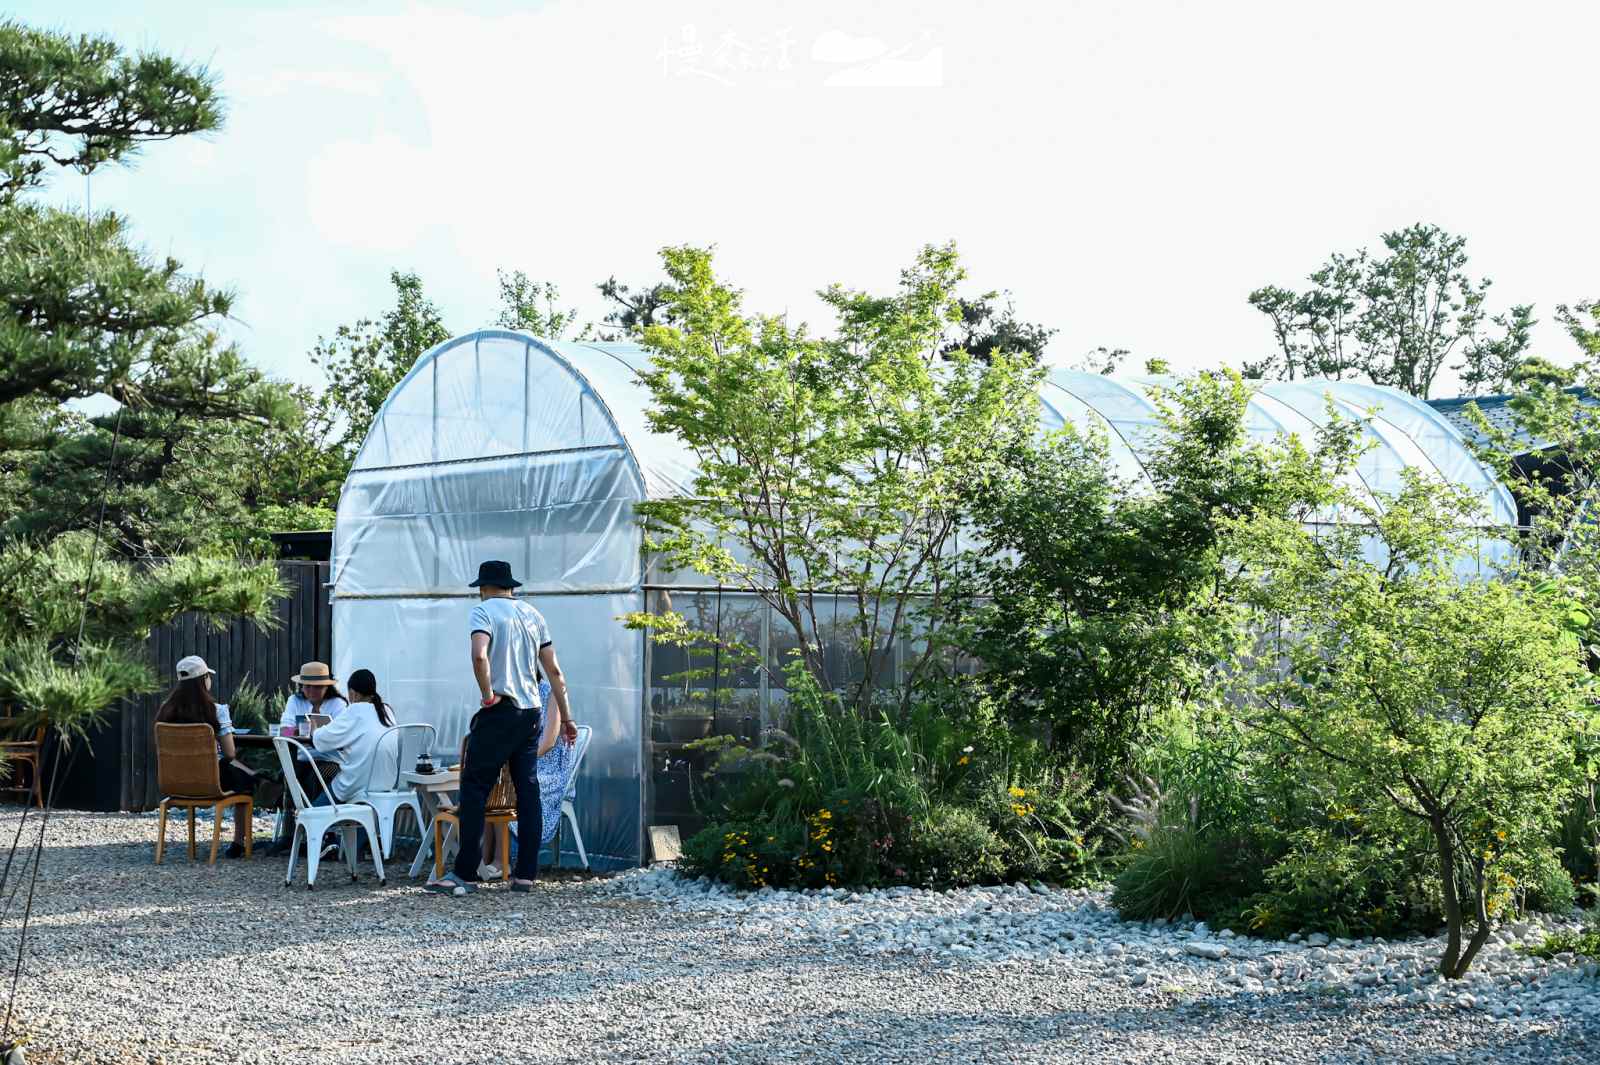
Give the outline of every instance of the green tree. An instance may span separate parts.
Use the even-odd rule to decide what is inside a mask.
[[[603,317],[599,330],[602,340],[618,340],[624,338],[637,338],[645,329],[658,325],[671,325],[675,323],[675,292],[671,282],[664,281],[646,285],[631,286],[620,283],[614,275],[598,284],[597,289],[610,307]]]
[[[141,431],[179,406],[190,416],[226,421],[272,407],[266,384],[196,330],[198,323],[227,311],[229,298],[183,272],[175,260],[152,261],[129,245],[125,223],[112,213],[88,217],[18,199],[44,183],[51,162],[88,170],[124,159],[142,143],[217,127],[220,101],[210,74],[155,54],[127,57],[108,39],[37,31],[6,22],[0,26],[0,374],[0,456],[9,474],[4,497],[23,511],[44,487],[35,474],[76,447],[93,451],[85,436],[101,428],[59,409],[61,400],[104,394],[121,405],[130,446],[156,443]],[[0,698],[73,737],[115,701],[151,684],[142,641],[149,628],[184,611],[266,619],[278,587],[274,568],[186,557],[139,569],[104,558],[90,529],[98,528],[98,492],[83,477],[85,465],[67,463],[85,496],[57,503],[77,516],[0,545]]]
[[[153,259],[130,243],[126,221],[112,213],[86,216],[24,200],[22,195],[45,184],[51,162],[85,171],[126,158],[143,144],[217,126],[220,101],[208,72],[153,54],[129,57],[106,38],[57,34],[5,23],[0,28],[0,350],[0,496],[6,500],[0,542],[19,537],[44,539],[94,520],[114,437],[120,454],[107,507],[114,548],[133,554],[214,544],[240,517],[234,466],[220,467],[204,486],[205,504],[191,507],[196,478],[183,476],[184,457],[240,424],[283,428],[295,417],[282,387],[268,383],[205,328],[206,320],[228,313],[232,296],[186,274],[176,259]],[[108,418],[87,418],[60,408],[61,401],[109,396],[118,411]]]
[[[8,19],[0,24],[0,54],[6,58],[0,73],[0,202],[11,204],[20,193],[44,184],[52,164],[88,172],[103,164],[120,161],[146,143],[217,128],[221,123],[222,103],[210,73],[152,52],[129,57],[109,38],[35,30]]]
[[[543,338],[555,340],[564,339],[577,323],[578,314],[575,309],[560,310],[559,304],[561,300],[559,287],[552,282],[532,280],[522,271],[511,272],[497,271],[502,307],[495,324],[508,329],[522,330]],[[586,325],[572,338],[581,340],[589,336],[591,329]]]
[[[1243,689],[1247,724],[1295,757],[1312,760],[1345,805],[1385,804],[1427,829],[1435,849],[1446,940],[1439,971],[1450,979],[1465,974],[1490,934],[1492,918],[1511,902],[1516,872],[1549,857],[1551,835],[1578,777],[1575,737],[1596,727],[1578,641],[1569,630],[1572,600],[1519,579],[1461,580],[1455,567],[1471,557],[1479,509],[1471,494],[1412,474],[1402,492],[1379,505],[1348,496],[1343,503],[1353,524],[1315,533],[1283,517],[1261,516],[1234,529],[1229,549],[1263,569],[1257,603],[1281,619],[1284,638],[1252,659],[1257,683]]]
[[[1600,419],[1596,419],[1596,396],[1600,396],[1600,301],[1558,306],[1556,316],[1577,349],[1577,359],[1566,366],[1539,357],[1525,361],[1513,377],[1514,390],[1508,402],[1513,424],[1490,423],[1476,408],[1468,408],[1480,432],[1479,455],[1516,496],[1529,524],[1520,539],[1522,565],[1530,572],[1558,577],[1587,603],[1600,603],[1600,526],[1593,519],[1600,488]],[[1587,830],[1589,868],[1600,869],[1600,747],[1591,745],[1578,752],[1585,775],[1579,785],[1578,808]],[[1600,625],[1590,624],[1582,630],[1591,669],[1600,663]],[[1582,863],[1573,863],[1574,871],[1582,871]]]
[[[1259,362],[1246,364],[1245,375],[1254,378],[1362,378],[1427,399],[1444,369],[1456,370],[1467,394],[1503,391],[1525,353],[1534,323],[1531,305],[1518,305],[1491,317],[1484,305],[1491,282],[1467,275],[1466,239],[1421,222],[1383,235],[1384,253],[1375,256],[1362,249],[1352,254],[1333,253],[1328,262],[1309,275],[1310,286],[1302,292],[1271,285],[1252,291],[1248,302],[1270,320],[1277,350]]]
[[[396,295],[395,306],[376,319],[361,319],[352,325],[340,325],[331,339],[320,339],[311,354],[311,361],[323,370],[329,382],[323,397],[329,418],[337,427],[336,445],[351,462],[388,394],[425,352],[451,337],[438,309],[424,294],[421,280],[416,274],[393,271],[390,276]]]
[[[1056,330],[1018,319],[1009,294],[990,292],[973,299],[958,299],[960,323],[955,335],[946,347],[948,353],[960,351],[973,358],[987,362],[999,351],[1015,357],[1025,357],[1036,363],[1042,362],[1044,351]],[[1117,353],[1105,353],[1113,366],[1117,359]]]
[[[164,556],[195,551],[231,554],[239,547],[240,532],[251,528],[257,441],[294,432],[299,416],[286,389],[244,361],[234,348],[219,346],[214,335],[195,330],[142,366],[139,376],[119,390],[125,400],[119,411],[90,417],[44,407],[38,426],[52,429],[19,446],[19,504],[0,526],[0,540],[26,539],[38,542],[103,519],[103,532],[112,550],[129,557]]]
[[[1235,375],[1201,375],[1154,394],[1165,432],[1143,462],[1149,484],[1134,484],[1117,476],[1103,440],[1076,426],[1045,440],[1021,434],[977,464],[961,484],[975,547],[958,559],[959,612],[950,631],[963,649],[984,664],[972,683],[1021,729],[1044,728],[1058,752],[1107,787],[1128,770],[1159,717],[1217,703],[1223,678],[1246,632],[1243,605],[1249,577],[1228,561],[1222,537],[1228,523],[1256,513],[1301,520],[1329,502],[1334,478],[1353,455],[1352,427],[1335,422],[1318,440],[1271,446],[1252,442],[1244,426],[1250,388]]]
[[[645,504],[651,546],[671,568],[695,570],[712,582],[754,593],[771,606],[818,685],[857,707],[867,704],[876,686],[893,680],[892,635],[905,631],[918,608],[942,595],[940,558],[949,552],[960,517],[960,487],[970,467],[1007,437],[1031,433],[1036,423],[1032,361],[998,353],[986,364],[948,346],[963,322],[957,288],[964,276],[953,246],[926,248],[902,275],[899,291],[882,297],[831,287],[820,294],[838,318],[837,333],[821,338],[776,316],[746,314],[740,293],[714,277],[709,251],[671,247],[662,254],[671,285],[670,325],[652,325],[642,333],[653,367],[642,375],[650,393],[650,425],[681,440],[697,461],[695,480],[682,497]],[[918,677],[935,653],[931,645],[911,655],[910,674]],[[848,666],[824,652],[829,644],[846,647]]]

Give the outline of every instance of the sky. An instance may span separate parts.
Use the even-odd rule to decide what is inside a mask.
[[[493,323],[499,268],[554,282],[586,318],[602,313],[596,281],[655,281],[663,245],[714,245],[720,273],[746,292],[747,307],[827,324],[814,292],[831,283],[886,292],[923,244],[956,240],[976,291],[1007,290],[1019,317],[1058,329],[1047,356],[1063,364],[1102,344],[1194,369],[1260,357],[1272,336],[1246,295],[1267,282],[1294,287],[1332,251],[1378,245],[1381,233],[1423,220],[1467,236],[1473,275],[1493,277],[1490,308],[1537,304],[1536,351],[1561,358],[1571,349],[1550,315],[1556,304],[1600,298],[1593,42],[1600,39],[1600,5],[1584,3],[1114,3],[782,2],[297,3],[23,0],[8,11],[30,24],[98,34],[207,65],[219,77],[229,116],[220,132],[147,147],[133,167],[57,176],[51,196],[129,215],[144,246],[239,294],[228,330],[251,359],[284,379],[319,381],[307,354],[321,335],[390,306],[389,271],[416,271],[456,333]]]

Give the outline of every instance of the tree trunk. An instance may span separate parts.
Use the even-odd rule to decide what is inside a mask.
[[[1600,789],[1600,782],[1592,780],[1587,783],[1586,794],[1588,819],[1591,843],[1597,878],[1600,878],[1600,811],[1597,811],[1597,789]]]
[[[1454,845],[1442,815],[1435,814],[1430,819],[1430,826],[1433,833],[1441,865],[1441,881],[1443,892],[1443,904],[1447,935],[1445,950],[1440,963],[1440,972],[1444,977],[1453,979],[1459,975],[1457,968],[1460,956],[1463,921],[1456,877]]]

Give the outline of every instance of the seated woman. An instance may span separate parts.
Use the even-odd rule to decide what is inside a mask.
[[[339,768],[328,784],[337,802],[358,801],[375,772],[379,778],[393,779],[396,769],[396,747],[391,745],[378,754],[379,738],[395,723],[392,711],[377,692],[375,677],[368,669],[353,671],[348,680],[349,701],[343,712],[326,724],[314,729],[311,738],[313,747],[333,757]],[[327,795],[320,792],[312,801],[319,806],[328,802]]]
[[[314,714],[321,714],[336,718],[348,703],[341,693],[327,663],[313,661],[304,663],[299,673],[289,679],[298,687],[287,699],[280,723],[285,727],[295,726],[300,720]]]
[[[292,728],[305,722],[311,715],[320,714],[336,719],[348,704],[327,664],[319,661],[310,661],[303,664],[299,672],[289,679],[297,687],[286,701],[280,720],[281,727]],[[332,762],[308,759],[302,755],[296,763],[296,774],[305,793],[314,801],[322,794],[322,788],[312,777],[319,772],[326,780],[336,769]],[[294,813],[292,804],[287,804],[281,833],[271,853],[279,854],[287,851],[294,837]]]
[[[216,703],[211,693],[213,671],[200,656],[190,655],[176,663],[177,685],[158,709],[155,719],[158,723],[203,724],[210,726],[217,737],[217,752],[220,784],[227,791],[250,793],[254,787],[255,775],[246,767],[236,761],[237,752],[233,738],[233,726],[227,704]],[[234,806],[234,840],[223,853],[228,859],[242,857],[247,826],[242,806]]]

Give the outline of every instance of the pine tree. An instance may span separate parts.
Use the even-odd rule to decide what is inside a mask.
[[[155,685],[142,642],[153,627],[194,610],[218,623],[237,615],[270,624],[272,602],[280,593],[275,568],[211,556],[136,563],[109,558],[99,519],[104,494],[112,547],[151,548],[137,533],[156,516],[151,483],[142,484],[143,498],[128,494],[156,453],[154,484],[168,485],[186,421],[268,423],[286,416],[284,393],[204,330],[205,323],[229,311],[231,295],[185,273],[175,259],[153,259],[131,243],[126,220],[110,212],[90,216],[29,200],[60,166],[86,172],[125,161],[144,144],[219,127],[222,102],[210,72],[157,54],[128,55],[107,38],[43,31],[0,22],[0,498],[6,517],[0,540],[0,701],[17,706],[24,729],[43,721],[70,740],[118,700]],[[63,400],[106,395],[120,406],[109,418],[87,419],[61,407]]]

